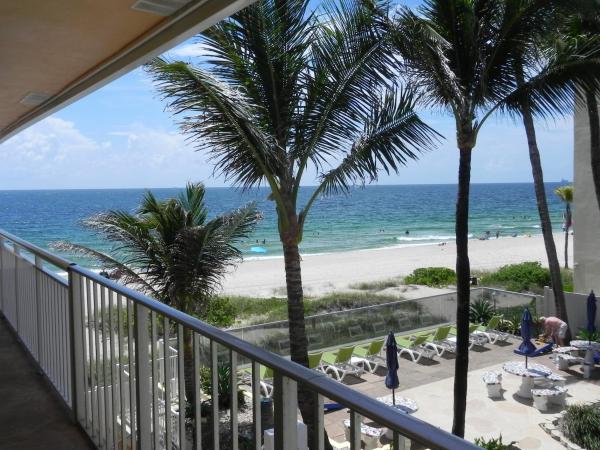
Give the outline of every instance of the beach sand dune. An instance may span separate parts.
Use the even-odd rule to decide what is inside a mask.
[[[314,255],[303,255],[302,272],[305,295],[318,296],[330,292],[347,290],[350,284],[361,282],[376,281],[409,274],[417,267],[440,266],[455,268],[456,248],[454,242],[448,242],[444,247],[437,244],[362,250]],[[506,264],[517,263],[525,261],[537,261],[547,266],[547,262],[542,235],[536,235],[531,237],[523,236],[513,238],[509,237],[484,241],[476,240],[469,240],[470,261],[472,270],[491,270]],[[285,285],[284,264],[282,258],[245,260],[231,273],[226,277],[224,284],[224,293],[230,295],[243,295],[259,297],[285,296]],[[556,232],[555,240],[562,267],[563,262],[564,234]]]

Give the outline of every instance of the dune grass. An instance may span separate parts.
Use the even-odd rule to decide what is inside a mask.
[[[280,298],[258,298],[243,296],[232,296],[228,297],[220,297],[221,301],[226,301],[232,308],[234,316],[230,325],[238,326],[272,322],[287,319],[287,300]],[[328,294],[317,298],[305,297],[305,312],[307,316],[356,308],[364,306],[394,302],[403,298],[393,295],[374,295],[370,293],[341,292]]]
[[[372,291],[377,292],[389,288],[398,287],[402,285],[402,278],[389,278],[391,279],[373,281],[369,282],[362,282],[356,283],[349,285],[349,288],[362,291]]]

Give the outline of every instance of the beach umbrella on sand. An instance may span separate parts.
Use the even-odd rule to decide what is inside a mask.
[[[519,354],[525,355],[525,367],[527,367],[528,360],[528,356],[536,351],[536,347],[531,341],[532,329],[531,331],[533,319],[530,312],[528,308],[526,308],[523,313],[521,324],[521,332],[522,342],[518,348]]]
[[[393,404],[395,405],[395,391],[399,386],[399,381],[397,372],[399,368],[397,346],[394,334],[390,331],[387,337],[385,345],[386,349],[386,358],[387,374],[385,378],[385,385],[388,389],[392,389]]]
[[[590,342],[591,340],[591,334],[596,331],[595,323],[597,307],[596,302],[596,297],[593,290],[592,290],[589,295],[587,299],[587,330],[590,334]]]

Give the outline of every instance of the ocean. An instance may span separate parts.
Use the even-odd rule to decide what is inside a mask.
[[[353,189],[349,196],[341,195],[318,199],[308,217],[301,247],[301,253],[320,253],[384,247],[423,245],[453,240],[456,185],[396,185],[392,186],[371,186]],[[67,240],[110,253],[111,244],[81,226],[81,220],[94,214],[113,209],[131,211],[140,203],[144,189],[112,189],[108,190],[62,190],[0,191],[0,227],[46,249],[55,240]],[[493,238],[498,231],[503,236],[541,233],[532,183],[509,184],[473,184],[471,190],[470,235],[475,240],[489,231]],[[254,200],[264,216],[253,235],[239,245],[246,258],[277,257],[281,255],[274,204],[267,199],[269,190],[262,188],[245,192],[234,188],[206,188],[206,203],[212,216],[241,206]],[[562,183],[548,183],[546,187],[550,211],[555,231],[560,230],[563,205],[552,191]],[[179,194],[180,188],[162,189],[152,189],[158,198],[164,199]],[[306,202],[314,188],[306,186],[300,190],[299,205]],[[89,267],[97,267],[92,261],[63,255]],[[262,247],[267,253],[256,253],[251,247]]]

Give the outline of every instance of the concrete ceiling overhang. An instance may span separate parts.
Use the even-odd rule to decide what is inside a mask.
[[[132,8],[136,0],[20,0],[0,2],[0,142],[76,100],[88,94],[206,28],[253,2],[255,0],[143,0],[147,4],[170,4],[179,9],[167,16]]]

